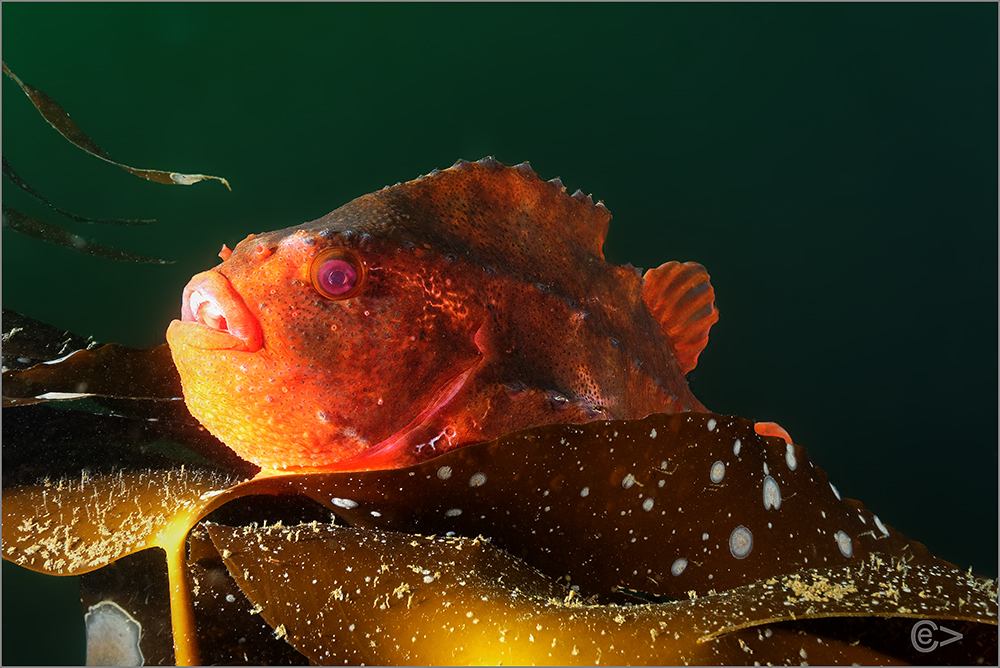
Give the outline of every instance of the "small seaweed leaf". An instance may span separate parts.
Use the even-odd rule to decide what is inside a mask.
[[[3,226],[32,237],[69,248],[86,255],[125,262],[157,264],[172,264],[174,260],[167,260],[128,252],[97,244],[58,226],[35,219],[3,204]]]
[[[56,206],[30,186],[12,167],[4,156],[2,160],[4,176],[19,188],[31,195],[62,215],[75,221],[96,224],[107,224],[125,226],[134,226],[150,224],[156,222],[155,219],[96,219],[79,216],[68,212]]]
[[[887,653],[856,642],[849,622],[847,633],[840,633],[842,618],[872,617],[961,620],[973,623],[962,628],[978,634],[979,643],[958,653],[960,659],[992,658],[996,651],[995,615],[987,620],[995,590],[983,591],[977,581],[963,574],[873,560],[855,567],[821,568],[673,603],[626,606],[589,604],[553,580],[481,538],[439,537],[352,529],[314,523],[295,526],[243,527],[204,525],[234,579],[274,631],[316,664],[463,665],[475,664],[652,665],[727,665],[756,661],[782,665],[807,660],[824,664],[891,662],[900,652],[914,659],[904,621]],[[781,628],[781,624],[806,619],[815,620],[811,632]],[[958,595],[970,604],[966,613],[956,612],[949,597]]]
[[[178,446],[172,436],[176,428],[159,420],[142,419],[110,412],[92,399],[82,399],[67,406],[65,402],[4,408],[2,426],[2,481],[4,489],[25,485],[31,486],[43,479],[78,478],[85,469],[90,477],[126,470],[161,469],[177,467],[179,463],[205,465],[205,457],[198,457],[189,445]]]
[[[88,153],[117,166],[141,178],[162,184],[175,185],[191,185],[203,180],[216,180],[222,182],[231,191],[230,185],[225,178],[200,174],[186,174],[157,170],[139,169],[117,162],[81,130],[62,106],[43,92],[24,82],[12,72],[4,62],[2,66],[3,72],[18,84],[46,121],[66,139]]]

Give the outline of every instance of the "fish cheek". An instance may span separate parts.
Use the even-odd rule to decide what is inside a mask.
[[[339,441],[352,441],[365,449],[386,440],[417,419],[444,387],[478,360],[479,352],[474,341],[476,314],[465,308],[457,313],[442,306],[434,291],[425,291],[425,285],[408,274],[373,271],[372,286],[356,299],[318,304],[314,316],[300,321],[297,326],[287,326],[280,353],[275,351],[275,370],[283,379],[283,386],[295,386],[287,411],[295,410],[302,422],[310,422],[318,443],[331,443],[330,460],[344,447],[332,447]],[[294,362],[295,367],[277,368]],[[324,465],[319,460],[307,465]]]
[[[475,334],[485,316],[485,311],[464,297],[436,287],[444,283],[438,274],[426,272],[421,275],[397,272],[385,281],[393,287],[383,300],[376,300],[380,307],[380,314],[370,326],[372,333],[365,349],[357,349],[357,357],[364,359],[369,382],[379,388],[383,402],[382,419],[395,427],[383,430],[385,438],[414,419],[446,384],[478,361],[481,353],[475,342]]]

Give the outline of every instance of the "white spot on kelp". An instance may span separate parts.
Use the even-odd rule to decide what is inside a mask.
[[[720,483],[725,475],[725,464],[721,461],[716,461],[712,466],[710,473],[710,478],[713,483]]]
[[[781,501],[780,489],[776,481],[770,476],[766,476],[764,480],[763,489],[763,501],[766,509],[780,509]]]
[[[839,549],[845,557],[851,557],[853,553],[853,545],[849,536],[844,531],[838,531],[835,536]]]
[[[785,456],[787,465],[788,465],[789,469],[794,471],[797,467],[797,458],[795,454],[794,447],[791,443],[786,444],[786,452]]]
[[[683,558],[677,558],[673,563],[671,567],[671,573],[675,576],[679,576],[685,569],[688,564],[687,560]]]
[[[729,545],[732,555],[738,559],[743,559],[752,551],[753,542],[752,532],[744,526],[740,524],[731,534],[729,541]]]

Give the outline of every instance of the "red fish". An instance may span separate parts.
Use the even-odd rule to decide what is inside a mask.
[[[532,426],[644,417],[648,414],[706,410],[689,389],[684,375],[694,367],[718,315],[708,275],[699,264],[670,262],[646,272],[605,262],[602,249],[611,216],[605,206],[579,191],[570,196],[559,180],[542,181],[527,164],[509,167],[489,158],[473,163],[462,161],[450,168],[358,198],[316,221],[244,239],[234,250],[222,249],[223,264],[193,277],[184,291],[181,320],[172,322],[166,334],[190,411],[217,437],[244,458],[262,467],[262,475],[289,471],[365,470],[406,466],[456,448]]]

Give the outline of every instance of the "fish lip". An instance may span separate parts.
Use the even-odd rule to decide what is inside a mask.
[[[194,275],[183,291],[181,319],[173,321],[168,330],[168,340],[182,337],[185,344],[196,348],[208,350],[233,350],[245,352],[255,352],[263,347],[262,331],[258,321],[247,308],[243,299],[225,276],[213,269]]]

